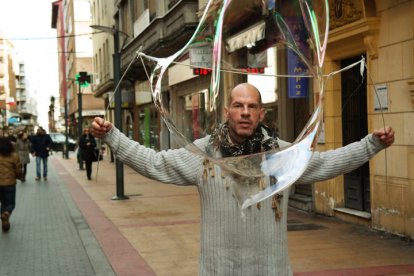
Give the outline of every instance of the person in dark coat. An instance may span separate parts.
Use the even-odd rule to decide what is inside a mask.
[[[17,138],[15,145],[16,151],[19,157],[20,161],[22,165],[23,172],[23,176],[21,180],[23,182],[25,182],[27,171],[27,164],[30,163],[31,144],[29,140],[26,132],[20,131]]]
[[[9,219],[12,213],[15,208],[16,202],[16,179],[22,179],[22,169],[18,155],[16,153],[13,145],[9,138],[5,137],[0,137],[0,176],[1,174],[0,183],[0,198],[1,212],[2,232],[8,232],[10,228],[10,223]]]
[[[92,168],[92,162],[97,160],[97,157],[95,151],[96,146],[96,142],[95,138],[91,135],[89,129],[84,129],[83,134],[80,138],[79,143],[79,144],[81,155],[82,160],[85,162],[86,172],[88,180],[91,180]]]
[[[32,147],[31,149],[32,155],[36,157],[36,181],[39,181],[41,177],[41,162],[43,162],[43,178],[46,182],[48,170],[47,165],[49,153],[53,142],[51,138],[42,127],[39,127],[36,134],[32,139]]]

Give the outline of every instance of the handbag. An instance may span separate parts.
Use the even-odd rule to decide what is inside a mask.
[[[101,155],[98,148],[95,148],[93,152],[92,159],[93,162],[95,162],[99,160],[99,161],[103,160],[103,158],[102,153]]]

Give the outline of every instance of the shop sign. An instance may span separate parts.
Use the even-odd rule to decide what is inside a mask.
[[[148,104],[148,103],[152,102],[152,100],[151,89],[148,81],[136,81],[134,85],[135,95],[135,104],[138,105]]]
[[[201,68],[211,68],[212,64],[212,58],[213,48],[211,44],[210,43],[206,44],[205,43],[201,44],[195,45],[190,48],[189,57],[190,55],[190,65],[194,67]]]
[[[374,111],[376,112],[380,112],[388,110],[388,88],[386,84],[378,84],[380,85],[375,85],[375,89],[373,97],[374,97]]]
[[[304,98],[308,97],[309,91],[309,79],[301,76],[305,74],[308,70],[306,65],[294,51],[289,48],[287,50],[287,68],[288,74],[295,77],[288,77],[288,98]],[[292,26],[292,34],[298,47],[300,51],[306,55],[308,51],[306,40],[306,31],[302,19],[298,17],[289,17],[288,20],[288,24]]]
[[[82,117],[90,116],[91,117],[99,116],[103,116],[105,115],[105,111],[103,110],[83,110],[82,113]]]
[[[292,76],[297,76],[295,77],[288,77],[288,94],[289,98],[304,98],[308,97],[309,86],[309,82],[308,78],[299,77],[306,72],[306,68],[303,62],[299,58],[292,50],[288,49],[288,74]]]

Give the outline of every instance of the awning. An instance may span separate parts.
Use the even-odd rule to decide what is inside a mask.
[[[255,24],[231,37],[226,40],[226,48],[228,52],[232,52],[241,48],[246,47],[250,47],[254,46],[255,42],[256,42],[265,38],[265,23],[266,22],[262,21],[260,22]]]

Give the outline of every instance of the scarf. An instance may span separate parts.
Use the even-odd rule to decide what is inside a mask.
[[[271,137],[269,128],[262,124],[259,125],[251,137],[247,139],[241,144],[233,144],[230,139],[228,127],[228,122],[220,125],[214,129],[210,137],[207,147],[207,153],[213,155],[213,153],[219,150],[223,157],[234,157],[242,155],[246,155],[271,150],[278,149],[279,147],[277,139]],[[274,212],[276,220],[280,220],[282,216],[282,212],[280,206],[283,196],[282,194],[276,194],[272,196],[272,208]],[[256,179],[246,178],[245,181],[256,181],[260,183],[260,185],[264,185],[264,179]],[[273,177],[271,177],[271,185],[275,184],[277,180]],[[261,210],[261,204],[260,202],[256,204],[257,209]],[[207,177],[207,168],[203,176]],[[240,178],[238,182],[242,181]],[[264,186],[261,188],[264,189]]]
[[[270,133],[269,129],[265,126],[261,124],[257,127],[255,131],[251,137],[247,139],[241,144],[232,144],[229,134],[228,124],[227,122],[220,125],[214,129],[210,137],[207,149],[209,153],[219,150],[223,157],[233,157],[243,155],[247,155],[275,149],[279,148],[276,138],[270,137]],[[264,132],[269,136],[265,138]]]

